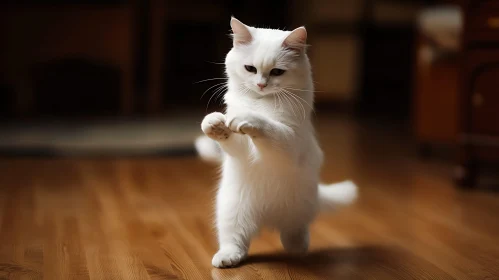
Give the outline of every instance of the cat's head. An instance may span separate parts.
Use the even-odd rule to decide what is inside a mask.
[[[304,27],[300,27],[291,31],[284,31],[272,29],[266,29],[251,27],[244,24],[235,18],[231,18],[230,24],[233,32],[233,47],[228,54],[225,61],[227,74],[231,80],[236,82],[244,90],[249,89],[258,96],[263,96],[275,93],[284,90],[307,90],[307,87],[311,82],[310,66],[306,52],[307,31]]]

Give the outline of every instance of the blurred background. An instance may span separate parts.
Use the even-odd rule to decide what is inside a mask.
[[[44,1],[3,1],[0,10],[0,113],[1,117],[0,154],[7,155],[55,156],[94,155],[102,156],[159,155],[163,156],[193,154],[192,140],[200,133],[199,124],[206,112],[221,109],[218,80],[202,80],[223,77],[223,59],[231,46],[229,18],[234,15],[248,25],[291,29],[304,24],[309,32],[310,53],[316,84],[317,116],[325,118],[344,117],[366,124],[363,120],[388,127],[393,131],[404,135],[420,155],[426,156],[446,150],[449,163],[456,161],[455,153],[460,144],[467,145],[471,142],[459,142],[460,125],[468,115],[458,110],[462,104],[485,104],[475,123],[481,130],[479,142],[496,143],[497,123],[496,96],[483,101],[485,95],[459,98],[465,84],[460,78],[464,53],[462,45],[463,8],[470,3],[483,3],[469,9],[478,14],[489,9],[481,4],[497,1],[333,0],[247,0],[187,1],[144,0],[140,1],[94,0],[48,0]],[[473,157],[465,155],[458,158],[461,168],[456,169],[455,174],[469,178],[476,165]],[[497,70],[490,70],[481,83],[486,93],[497,75]],[[499,21],[470,23],[483,33],[487,25],[497,28]]]

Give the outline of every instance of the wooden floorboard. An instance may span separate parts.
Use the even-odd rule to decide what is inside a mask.
[[[451,179],[452,165],[443,161],[419,161],[413,153],[408,137],[395,125],[391,127],[373,122],[361,122],[343,118],[322,118],[318,123],[319,135],[326,154],[326,161],[322,174],[325,182],[331,182],[351,178],[360,186],[359,200],[352,206],[334,214],[322,214],[311,227],[311,253],[304,257],[291,257],[284,254],[277,233],[264,231],[252,243],[249,259],[239,268],[217,270],[211,267],[211,258],[217,248],[213,227],[212,209],[217,173],[216,168],[193,157],[113,159],[22,159],[10,158],[0,159],[0,279],[277,279],[499,279],[499,197],[497,192],[479,190],[462,192],[453,186]]]

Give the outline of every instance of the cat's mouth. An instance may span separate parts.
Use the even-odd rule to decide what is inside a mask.
[[[262,97],[278,93],[280,90],[280,89],[275,87],[269,88],[259,89],[261,88],[255,87],[257,88],[252,87],[251,90],[255,93]]]
[[[250,92],[256,97],[261,98],[272,95],[277,94],[281,91],[281,88],[280,88],[276,86],[269,86],[264,88],[260,88],[256,86],[245,84],[243,84],[242,91],[248,93],[246,92]]]
[[[262,90],[258,88],[250,87],[246,87],[249,92],[250,92],[254,95],[260,98],[263,97],[267,96],[277,91],[264,89]]]

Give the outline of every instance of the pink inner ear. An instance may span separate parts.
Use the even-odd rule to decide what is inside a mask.
[[[231,20],[230,24],[233,32],[234,44],[235,45],[245,44],[249,44],[252,40],[251,32],[247,29],[249,28],[241,22],[235,18],[231,18]]]
[[[307,37],[307,33],[305,28],[303,26],[292,31],[286,38],[283,43],[283,45],[285,48],[297,51],[302,51],[305,49]]]

